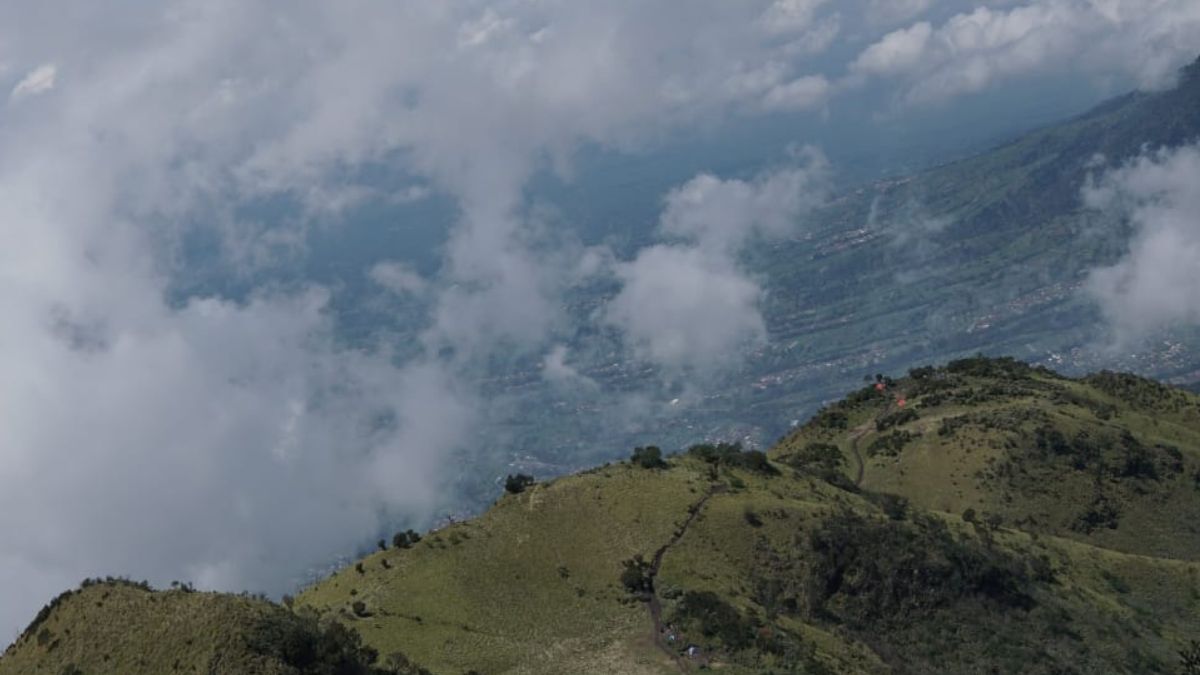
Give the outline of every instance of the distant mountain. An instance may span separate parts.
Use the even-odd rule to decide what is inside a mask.
[[[1138,377],[1106,373],[1075,380],[1013,360],[979,357],[871,383],[823,410],[766,454],[727,445],[701,445],[664,461],[655,449],[640,448],[630,460],[533,486],[518,482],[483,516],[413,538],[410,533],[301,593],[290,611],[251,599],[176,591],[158,593],[112,584],[93,585],[53,603],[0,661],[0,673],[361,672],[371,655],[382,672],[470,673],[679,673],[706,667],[728,673],[1177,673],[1200,632],[1200,397]],[[303,646],[329,643],[358,659],[338,668],[298,664],[296,654],[323,653]],[[257,664],[250,670],[227,669],[225,658]],[[354,628],[366,647],[359,647],[338,624]]]
[[[658,440],[666,447],[681,447],[700,438],[744,441],[765,447],[818,408],[856,386],[865,375],[984,353],[1010,355],[1074,375],[1110,367],[1183,385],[1200,382],[1200,330],[1179,329],[1144,347],[1144,354],[1117,357],[1098,348],[1105,328],[1096,306],[1082,291],[1090,271],[1114,264],[1126,254],[1131,233],[1127,224],[1102,221],[1082,205],[1081,188],[1100,166],[1118,166],[1149,148],[1176,147],[1200,138],[1200,60],[1184,70],[1178,87],[1168,91],[1130,94],[1114,99],[1079,117],[1032,132],[982,154],[916,174],[885,179],[841,195],[807,218],[798,238],[755,249],[745,260],[767,290],[763,308],[770,344],[747,357],[731,375],[704,390],[703,400],[654,420]],[[518,423],[503,430],[528,459],[527,468],[544,474],[571,467],[585,449],[594,457],[639,441],[643,426],[624,427],[597,413],[596,401],[564,404],[561,391],[541,383],[538,364],[526,365],[519,375],[494,378],[496,393],[514,396]],[[663,377],[649,366],[612,361],[621,346],[603,332],[584,331],[570,347],[578,369],[619,399],[624,391],[657,391]],[[574,312],[584,324],[616,289],[588,288],[571,301]],[[664,403],[679,394],[661,392]]]
[[[977,353],[1005,354],[1074,374],[1111,367],[1184,384],[1200,382],[1200,330],[1180,329],[1151,344],[1136,358],[1118,358],[1097,348],[1105,329],[1096,307],[1081,289],[1090,271],[1116,263],[1126,254],[1131,231],[1122,223],[1103,222],[1084,208],[1080,190],[1101,165],[1115,167],[1149,149],[1176,147],[1200,139],[1200,60],[1184,69],[1178,87],[1166,92],[1125,94],[1076,119],[1035,131],[983,154],[917,174],[882,181],[845,194],[809,219],[809,234],[755,253],[751,264],[764,278],[768,292],[765,309],[771,345],[752,357],[718,402],[706,403],[704,417],[710,421],[727,409],[730,428],[756,426],[768,440],[875,370],[903,370],[920,363],[944,361]]]

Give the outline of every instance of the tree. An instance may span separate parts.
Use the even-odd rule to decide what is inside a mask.
[[[394,535],[392,541],[395,548],[405,549],[409,548],[417,543],[421,540],[420,534],[411,529],[404,531],[398,532]]]
[[[535,484],[535,479],[529,475],[519,473],[515,475],[507,475],[505,483],[505,491],[511,494],[518,494],[523,492],[529,487]]]
[[[662,451],[656,446],[647,446],[643,447],[636,447],[633,451],[631,458],[632,463],[646,469],[656,469],[665,468],[669,465],[662,459]]]

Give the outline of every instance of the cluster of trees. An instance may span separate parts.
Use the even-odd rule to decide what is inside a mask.
[[[628,592],[638,594],[647,594],[653,592],[653,573],[651,564],[645,560],[641,554],[636,554],[633,558],[623,561],[623,570],[620,577],[621,584]]]
[[[393,548],[404,549],[410,548],[421,541],[421,535],[412,529],[395,533],[392,539]]]
[[[698,458],[715,467],[738,468],[768,476],[778,475],[779,471],[770,462],[766,454],[761,451],[755,450],[743,451],[741,443],[719,443],[717,444],[699,444],[691,446],[688,450],[688,454]]]
[[[631,462],[635,465],[647,469],[661,469],[669,467],[667,463],[663,458],[662,450],[656,446],[635,447],[630,458]]]
[[[809,535],[804,599],[811,615],[833,619],[860,628],[898,622],[967,598],[986,598],[1002,606],[1028,608],[1034,603],[1030,594],[1034,580],[1043,580],[1050,572],[1044,567],[952,535],[945,523],[935,517],[921,516],[905,523],[879,521],[846,510],[827,518]]]
[[[303,675],[427,675],[429,671],[407,660],[389,656],[384,666],[376,665],[380,657],[376,650],[363,644],[360,635],[355,631],[336,621],[322,625],[313,613],[294,613],[280,610],[264,615],[248,633],[246,643],[248,649],[269,659],[276,659]]]
[[[843,456],[838,446],[830,443],[814,442],[807,444],[804,448],[784,458],[785,463],[799,471],[812,475],[826,482],[841,488],[854,490],[855,486],[842,470]]]
[[[518,494],[523,492],[529,487],[535,484],[536,480],[531,476],[523,473],[511,474],[506,477],[504,487],[506,492],[510,494]]]

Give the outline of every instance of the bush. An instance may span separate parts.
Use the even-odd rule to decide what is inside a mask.
[[[376,651],[362,644],[360,634],[338,622],[333,622],[323,629],[314,615],[295,614],[280,610],[264,617],[248,632],[246,643],[250,651],[270,659],[278,659],[301,675],[384,675],[388,672],[371,666],[378,656]],[[413,670],[408,673],[425,673],[425,670]]]
[[[643,447],[636,447],[631,456],[631,462],[635,465],[647,469],[658,469],[665,468],[669,465],[663,460],[661,450],[656,446],[647,446]]]
[[[876,421],[876,432],[882,432],[893,427],[899,426],[915,420],[919,419],[919,415],[915,410],[909,409],[904,409],[882,417]]]
[[[826,519],[809,537],[810,560],[806,594],[811,614],[829,616],[856,626],[902,623],[907,618],[972,597],[986,597],[1004,606],[1028,608],[1033,602],[1027,591],[1032,579],[1023,561],[953,537],[944,523],[933,517],[914,518],[912,526],[873,520],[845,511]]]
[[[717,639],[727,650],[736,651],[750,647],[754,643],[756,625],[742,617],[738,610],[711,591],[688,591],[683,594],[674,615],[674,622],[680,625],[685,632],[698,632],[707,638]]]
[[[643,559],[642,555],[638,554],[622,563],[624,568],[620,577],[622,585],[628,592],[641,594],[653,592],[653,579],[651,573],[651,565]]]
[[[688,450],[688,454],[699,458],[715,467],[722,467],[739,468],[768,476],[778,475],[779,471],[771,464],[766,454],[761,451],[755,450],[743,451],[741,445],[737,443],[720,443],[715,445],[709,444],[700,444],[691,446]]]
[[[842,471],[843,457],[838,446],[830,443],[813,442],[808,444],[801,450],[783,459],[785,463],[801,472],[810,474],[833,485],[846,489],[853,489],[854,485]]]
[[[876,438],[870,443],[866,449],[866,454],[869,456],[881,455],[892,457],[899,455],[905,446],[914,439],[919,438],[919,434],[914,434],[906,430],[897,430],[889,434],[880,436]]]
[[[392,542],[394,547],[398,549],[407,549],[421,541],[421,537],[419,533],[411,529],[401,532],[397,532],[393,537]]]
[[[529,487],[535,484],[535,479],[529,475],[519,473],[515,475],[507,475],[505,482],[505,491],[510,494],[518,494],[523,492]]]

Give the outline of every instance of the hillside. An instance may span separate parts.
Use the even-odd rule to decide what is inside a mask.
[[[263,599],[194,591],[185,585],[169,591],[153,591],[143,583],[110,579],[85,581],[80,589],[63,593],[46,606],[11,647],[0,658],[0,673],[7,675],[75,675],[149,673],[245,673],[257,675],[294,675],[305,674],[374,675],[387,672],[370,667],[377,654],[362,646],[357,635],[336,624],[320,625],[315,617],[293,612]]]
[[[699,446],[655,469],[627,461],[547,483],[501,499],[486,515],[428,535],[413,547],[380,551],[305,592],[297,602],[348,621],[379,651],[403,650],[436,672],[685,672],[707,662],[728,672],[1175,672],[1179,651],[1200,633],[1200,565],[1194,528],[1200,511],[1200,400],[1146,380],[1108,373],[1076,381],[1006,360],[970,359],[858,392],[783,440],[767,458],[728,446]],[[899,410],[895,396],[912,397],[913,418]],[[865,457],[860,487],[856,456]]]
[[[93,584],[57,600],[0,661],[0,673],[119,672],[226,672],[359,672],[372,657],[379,672],[416,672],[415,662],[437,673],[677,673],[708,667],[731,673],[1181,673],[1181,655],[1200,634],[1200,397],[1136,377],[1107,373],[1075,380],[1007,359],[972,358],[876,381],[823,410],[767,453],[745,452],[735,445],[701,445],[666,459],[654,448],[639,448],[630,460],[543,483],[520,483],[478,518],[424,534],[399,533],[392,543],[302,592],[290,610],[258,600],[177,590],[155,593],[127,584]],[[354,656],[358,670],[303,670],[283,644],[331,639]]]

